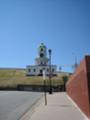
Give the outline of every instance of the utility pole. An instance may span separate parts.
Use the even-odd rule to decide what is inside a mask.
[[[49,54],[49,94],[52,94],[52,85],[51,76],[52,78],[51,71],[51,56],[52,50],[50,49],[48,50]]]

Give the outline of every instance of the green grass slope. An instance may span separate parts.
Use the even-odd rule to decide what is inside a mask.
[[[26,74],[24,73],[26,73],[25,69],[0,69],[0,87],[11,87],[15,88],[18,87],[16,86],[20,84],[29,85],[31,84],[36,85],[43,85],[43,78],[39,76],[26,76]],[[62,77],[63,76],[69,76],[69,74],[67,73],[58,73],[58,76],[56,77],[52,77],[52,84],[55,85],[62,85],[64,83]],[[50,78],[46,77],[47,81],[47,85],[49,83],[49,79]]]

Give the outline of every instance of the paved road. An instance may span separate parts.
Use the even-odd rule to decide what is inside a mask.
[[[34,93],[30,92],[26,92],[12,91],[0,91],[0,120],[19,120],[22,115],[28,110],[31,108],[31,107],[36,101],[37,100],[42,96],[42,94],[33,92]]]

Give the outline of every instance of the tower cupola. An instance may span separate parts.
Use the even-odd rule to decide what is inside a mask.
[[[44,65],[44,66],[48,64],[47,51],[47,47],[43,44],[45,43],[41,43],[38,49],[38,58],[36,58],[36,64],[38,65],[42,65],[40,66]]]
[[[41,43],[41,45],[39,47],[39,57],[42,58],[46,57],[47,55],[47,49],[45,45],[43,44],[45,43]]]

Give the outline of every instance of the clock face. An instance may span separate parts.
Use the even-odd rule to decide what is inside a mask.
[[[42,53],[41,52],[40,57],[43,57],[45,55]]]

